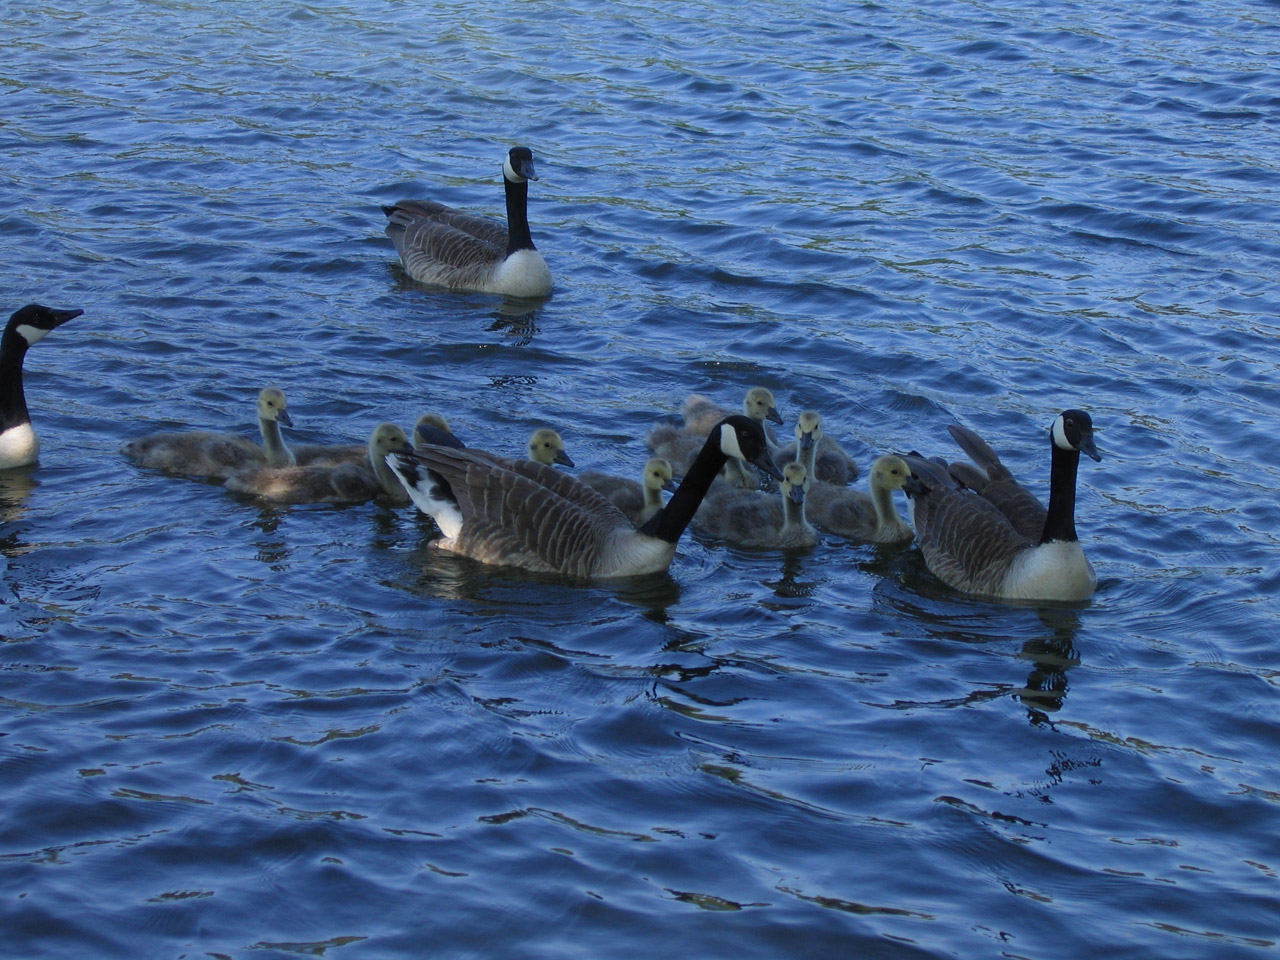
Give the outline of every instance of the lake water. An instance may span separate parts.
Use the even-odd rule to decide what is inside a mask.
[[[460,4],[7,0],[0,88],[0,226],[5,314],[31,300],[85,310],[27,356],[27,393],[44,446],[39,467],[0,477],[0,791],[0,955],[17,958],[618,958],[670,953],[702,958],[1236,958],[1280,953],[1280,616],[1276,567],[1280,392],[1280,3],[1223,0],[1158,3],[865,2]],[[430,520],[380,504],[274,508],[140,469],[119,456],[121,442],[163,428],[254,430],[253,396],[267,382],[288,391],[296,441],[362,441],[375,423],[439,410],[470,443],[515,453],[535,425],[558,426],[578,467],[636,472],[646,430],[699,390],[733,407],[749,385],[770,386],[788,426],[811,406],[860,461],[903,447],[955,456],[946,425],[961,420],[985,434],[1019,476],[1044,491],[1048,424],[1064,406],[1091,411],[1103,460],[1081,464],[1077,526],[1101,580],[1094,600],[1074,607],[1005,606],[955,595],[929,576],[917,553],[828,540],[809,552],[741,551],[687,534],[668,576],[588,587],[435,555]],[[407,282],[382,231],[381,203],[423,195],[500,217],[502,154],[517,143],[536,153],[530,220],[557,287],[542,304],[443,292]]]

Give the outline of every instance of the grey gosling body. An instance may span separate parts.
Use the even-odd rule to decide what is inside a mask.
[[[39,440],[30,420],[23,384],[23,364],[27,350],[63,323],[82,315],[82,309],[60,310],[37,304],[29,304],[12,313],[0,340],[0,470],[33,464],[38,460]]]
[[[273,386],[260,390],[256,405],[262,446],[241,435],[209,431],[163,432],[142,437],[124,444],[121,451],[141,466],[159,470],[167,474],[224,479],[233,473],[254,466],[283,467],[294,463],[295,459],[281,432],[281,425],[292,426],[283,392]]]
[[[1096,576],[1078,540],[1074,523],[1077,471],[1081,451],[1096,461],[1101,459],[1094,446],[1092,420],[1086,412],[1072,409],[1061,412],[1050,428],[1051,457],[1049,502],[1036,531],[1030,520],[1029,492],[1000,497],[1000,504],[961,485],[946,465],[914,456],[906,457],[913,473],[905,488],[912,501],[916,537],[928,568],[941,580],[961,592],[1009,600],[1078,601],[1089,598],[1096,588]],[[994,469],[1000,483],[1013,481],[996,457],[993,463],[984,455],[982,469],[989,477]]]
[[[668,504],[637,529],[617,507],[573,476],[540,463],[509,459],[477,451],[429,445],[420,454],[407,451],[391,454],[387,459],[418,507],[433,518],[443,534],[436,547],[484,562],[579,578],[608,578],[663,572],[670,565],[678,541],[725,461],[733,456],[746,459],[777,478],[781,476],[769,456],[763,430],[758,422],[735,414],[714,427]]]
[[[362,460],[273,467],[259,467],[236,472],[226,479],[226,488],[234,492],[281,504],[326,503],[356,503],[381,497],[402,505],[410,501],[402,486],[386,464],[387,453],[408,447],[408,439],[404,431],[394,423],[381,423],[373,430]]]
[[[807,513],[814,525],[825,532],[855,541],[871,543],[905,543],[913,538],[913,530],[903,520],[894,505],[892,497],[894,491],[903,489],[910,476],[910,468],[903,458],[896,456],[882,456],[873,462],[869,471],[867,492],[840,485],[811,481],[806,490]]]
[[[580,480],[610,501],[629,518],[634,525],[640,526],[663,507],[662,491],[674,491],[675,487],[671,465],[665,458],[651,457],[645,462],[639,481],[598,471],[584,471],[578,475]]]
[[[825,434],[820,414],[816,411],[806,410],[799,415],[795,429],[796,441],[784,447],[776,453],[778,461],[800,460],[805,466],[811,483],[815,481],[831,484],[845,485],[857,479],[859,472],[857,464],[835,440]]]
[[[779,494],[737,489],[724,484],[704,500],[695,517],[694,524],[700,532],[742,547],[795,548],[813,546],[819,539],[817,531],[806,516],[807,493],[806,488],[807,471],[801,462],[792,461],[783,465]]]
[[[552,282],[549,268],[533,244],[527,216],[528,180],[536,180],[532,155],[527,147],[511,148],[503,166],[507,227],[490,219],[469,214],[433,201],[403,200],[382,209],[388,218],[385,232],[391,239],[407,273],[416,281],[444,286],[454,290],[493,293],[519,297],[543,297],[551,294]]]
[[[656,424],[646,437],[646,445],[655,455],[668,459],[678,476],[699,452],[711,428],[731,414],[702,394],[691,394],[682,405],[683,425]],[[763,426],[766,420],[780,425],[783,421],[776,408],[773,394],[765,387],[752,387],[745,393],[742,414],[761,423],[771,454],[775,452],[777,445],[769,435],[768,428]],[[736,486],[752,489],[759,487],[759,477],[752,467],[732,459],[726,466],[724,474],[726,480]]]

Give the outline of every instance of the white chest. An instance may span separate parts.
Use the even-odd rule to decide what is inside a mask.
[[[0,469],[22,466],[36,462],[39,450],[39,439],[29,422],[11,428],[0,434]]]
[[[521,297],[540,297],[550,294],[552,287],[550,271],[543,257],[535,250],[519,250],[507,257],[499,266],[489,286],[492,292]]]
[[[642,575],[667,570],[675,553],[674,545],[654,537],[629,535],[619,539],[596,563],[593,576],[601,578]]]
[[[1096,575],[1079,542],[1067,542],[1055,541],[1022,551],[1011,566],[1005,580],[1006,588],[1003,595],[1011,599],[1077,601],[1091,597],[1096,588]]]

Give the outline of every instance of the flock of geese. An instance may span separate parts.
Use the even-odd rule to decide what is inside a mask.
[[[141,466],[167,474],[215,479],[235,493],[277,503],[383,501],[415,506],[434,520],[440,532],[436,547],[485,562],[575,578],[612,578],[666,571],[684,532],[691,524],[708,536],[743,547],[812,547],[824,533],[861,542],[904,545],[915,540],[930,571],[955,590],[999,600],[1078,601],[1093,595],[1097,580],[1073,526],[1079,454],[1098,460],[1090,417],[1084,410],[1063,410],[1050,425],[1049,506],[1016,481],[993,449],[974,432],[957,424],[949,429],[968,461],[927,458],[915,452],[880,456],[868,465],[865,491],[854,486],[861,472],[857,462],[823,428],[820,413],[807,409],[796,419],[793,441],[780,445],[767,424],[783,424],[769,389],[755,386],[746,392],[740,412],[723,410],[707,397],[693,394],[683,405],[681,423],[657,423],[645,439],[651,455],[635,480],[589,470],[575,476],[561,436],[549,427],[534,431],[522,456],[508,456],[468,447],[437,412],[423,414],[408,433],[394,423],[379,423],[365,445],[290,445],[282,428],[292,427],[283,391],[267,386],[256,398],[261,442],[234,433],[207,431],[161,432],[127,442],[121,452]],[[405,200],[384,208],[387,234],[412,279],[455,289],[539,298],[551,293],[551,272],[533,244],[527,217],[528,181],[537,180],[531,151],[517,146],[503,163],[507,226],[429,201]],[[82,312],[32,304],[12,314],[0,344],[0,470],[32,464],[40,451],[22,390],[22,364],[28,347]],[[893,499],[898,490],[906,496],[910,521],[901,518]]]

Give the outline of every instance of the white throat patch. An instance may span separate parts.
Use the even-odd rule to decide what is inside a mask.
[[[504,161],[503,168],[503,174],[505,179],[514,183],[519,183],[526,182],[526,178],[521,175],[515,170],[511,164],[509,155]]]

